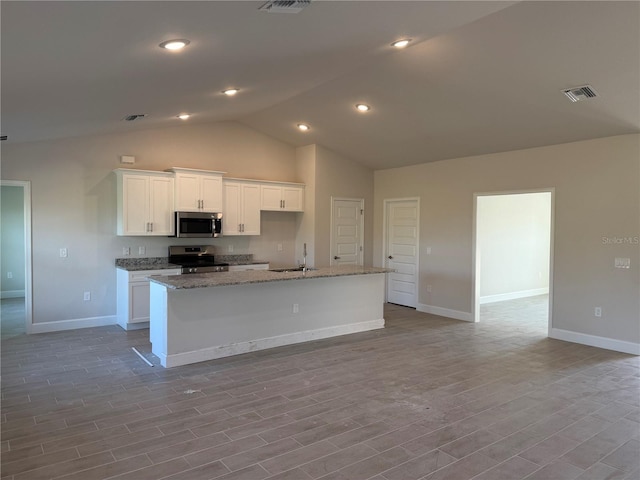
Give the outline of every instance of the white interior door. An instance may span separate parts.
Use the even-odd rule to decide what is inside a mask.
[[[331,261],[330,265],[339,265],[346,264],[363,265],[363,235],[364,221],[363,217],[364,209],[364,199],[336,199],[332,198],[332,216]]]
[[[419,207],[418,200],[408,200],[386,201],[386,252],[385,259],[387,267],[396,271],[388,274],[387,287],[387,302],[412,307],[417,307],[418,240],[419,224]]]

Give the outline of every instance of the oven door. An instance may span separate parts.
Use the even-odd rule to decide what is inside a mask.
[[[216,213],[189,212],[176,212],[175,216],[176,234],[177,237],[195,238],[207,238],[218,237],[220,234],[222,214]]]

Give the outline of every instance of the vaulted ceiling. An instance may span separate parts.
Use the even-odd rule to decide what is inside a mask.
[[[379,169],[478,154],[512,150],[640,131],[640,3],[636,1],[503,2],[405,1],[314,1],[299,14],[275,14],[258,10],[265,1],[155,2],[18,2],[1,2],[1,128],[9,143],[164,127],[181,124],[176,115],[185,111],[193,115],[187,122],[236,121],[296,146],[318,143],[373,168]],[[590,83],[599,96],[571,104],[561,90]],[[182,52],[168,52],[157,45],[171,38],[187,38],[191,42]],[[391,42],[404,37],[413,39],[405,49],[393,49]],[[143,114],[148,117],[130,123],[122,120],[128,114]],[[372,110],[362,114],[353,107],[357,103],[369,104]],[[220,92],[231,86],[241,90],[231,98]],[[311,130],[301,133],[296,124],[307,123]]]

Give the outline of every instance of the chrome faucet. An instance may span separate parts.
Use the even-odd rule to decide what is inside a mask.
[[[303,273],[305,273],[307,270],[307,245],[305,242],[303,245],[303,266],[302,264],[303,269]]]

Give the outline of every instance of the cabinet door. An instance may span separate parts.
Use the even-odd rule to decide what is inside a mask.
[[[201,196],[203,203],[202,211],[215,213],[222,212],[223,199],[222,198],[222,178],[218,176],[201,176]]]
[[[149,177],[140,175],[123,175],[122,180],[122,222],[120,235],[148,235],[149,197]]]
[[[297,211],[301,212],[305,209],[303,208],[304,200],[304,189],[301,187],[283,187],[282,190],[283,205],[283,209],[287,211]]]
[[[260,206],[261,210],[274,210],[278,211],[282,210],[282,187],[273,185],[261,185],[261,204]]]
[[[200,176],[193,174],[189,174],[177,173],[175,177],[176,179],[176,200],[175,211],[199,211],[201,196],[200,192],[201,188],[201,180]]]
[[[150,284],[148,280],[143,282],[136,282],[129,285],[130,310],[129,323],[149,322],[150,318]]]
[[[240,214],[240,204],[241,188],[240,184],[232,183],[225,183],[223,187],[224,196],[223,215],[222,226],[223,224],[223,235],[240,235],[240,225],[241,221]]]
[[[174,215],[173,211],[174,183],[173,178],[165,177],[156,177],[150,176],[150,197],[149,220],[151,224],[151,230],[148,235],[167,236],[174,234]]]
[[[261,192],[260,185],[254,184],[246,184],[242,186],[242,219],[241,223],[243,224],[242,235],[260,235],[260,210]]]

